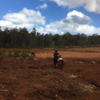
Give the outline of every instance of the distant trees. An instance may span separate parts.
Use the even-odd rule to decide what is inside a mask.
[[[38,47],[40,48],[47,47],[62,46],[77,46],[92,45],[99,45],[100,43],[100,35],[96,34],[94,34],[90,36],[86,36],[84,33],[80,34],[79,33],[74,35],[73,35],[68,32],[66,32],[66,33],[62,35],[56,34],[55,35],[49,34],[40,34],[38,31],[37,33],[35,28],[34,27],[31,33],[28,32],[26,28],[22,28],[16,29],[18,28],[8,29],[9,28],[4,29],[4,31],[1,30],[1,26],[0,28],[0,48],[34,48]]]

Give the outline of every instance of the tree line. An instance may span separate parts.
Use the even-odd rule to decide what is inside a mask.
[[[53,35],[49,33],[50,34],[40,34],[38,31],[37,33],[35,28],[33,28],[32,32],[29,33],[26,28],[22,28],[16,29],[18,28],[9,29],[7,28],[3,30],[2,31],[0,27],[0,48],[41,48],[48,47],[63,46],[78,46],[93,45],[99,45],[100,43],[100,35],[96,34],[90,35],[88,36],[83,33],[82,34],[78,33],[74,35],[70,34],[72,33],[66,32],[65,34],[61,35],[57,34]]]

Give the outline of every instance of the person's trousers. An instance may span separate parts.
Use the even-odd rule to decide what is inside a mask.
[[[57,59],[54,59],[54,65],[55,67],[57,63]]]

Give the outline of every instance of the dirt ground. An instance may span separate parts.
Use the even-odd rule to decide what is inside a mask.
[[[65,61],[65,64],[62,69],[57,65],[56,69],[55,67],[54,69],[53,60],[53,54],[55,49],[51,48],[46,49],[34,49],[35,53],[36,53],[36,57],[32,57],[29,53],[29,57],[25,58],[19,57],[0,57],[0,100],[100,100],[100,47],[91,47],[89,48],[78,48],[62,49],[58,49],[59,54],[61,54]],[[30,51],[32,50],[30,49],[26,49]],[[10,49],[6,49],[4,50],[8,50]]]

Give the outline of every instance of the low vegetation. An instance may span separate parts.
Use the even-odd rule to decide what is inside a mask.
[[[29,56],[29,52],[31,51],[23,50],[16,50],[18,49],[14,50],[16,49],[12,50],[4,51],[6,50],[0,50],[0,56],[4,56],[13,57],[24,57],[25,58]]]
[[[0,55],[3,55],[1,56],[5,55],[5,50],[0,50]]]
[[[2,53],[4,52],[0,51],[0,55],[4,54]]]
[[[27,51],[23,50],[21,53],[21,57],[24,57],[25,58],[29,56],[29,51]]]
[[[8,56],[10,57],[14,56],[12,54],[12,51],[10,49],[8,52]]]
[[[20,55],[20,51],[18,50],[14,50],[14,57],[19,57]]]

